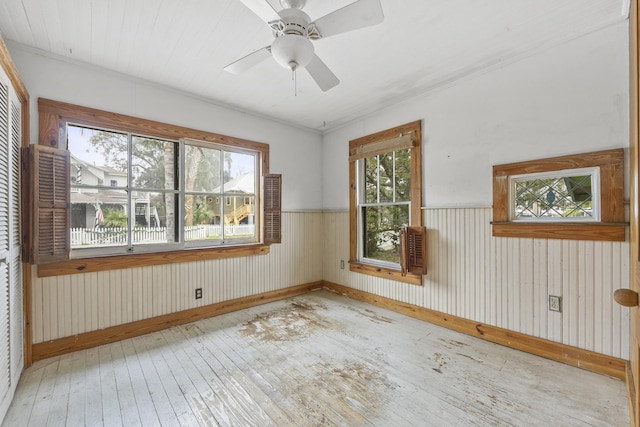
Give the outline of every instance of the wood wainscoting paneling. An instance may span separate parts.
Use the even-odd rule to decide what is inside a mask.
[[[626,361],[621,359],[577,348],[493,326],[454,316],[372,294],[329,282],[324,282],[324,288],[360,301],[384,308],[415,318],[469,335],[556,361],[623,380],[626,378]]]
[[[33,362],[35,361],[126,339],[211,317],[307,293],[316,290],[322,289],[324,282],[317,282],[231,300],[138,321],[58,339],[34,345],[32,351]]]
[[[342,295],[459,332],[559,362],[623,380],[627,378],[627,362],[623,360],[497,327],[480,323],[368,293],[326,281],[316,282],[236,299],[134,322],[37,344],[33,346],[33,361],[39,360],[122,340],[211,317],[303,294],[321,289],[326,289]]]
[[[423,286],[415,286],[352,272],[341,268],[341,260],[349,260],[348,212],[329,212],[325,214],[323,280],[402,302],[543,339],[625,360],[629,359],[629,308],[619,306],[613,299],[614,290],[629,284],[629,243],[548,239],[494,238],[491,233],[492,207],[428,208],[424,210],[424,223],[428,229],[428,274],[423,277]],[[548,295],[561,296],[561,312],[549,311]]]

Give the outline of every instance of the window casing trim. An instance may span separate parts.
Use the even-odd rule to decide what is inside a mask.
[[[47,99],[38,98],[39,124],[39,145],[59,149],[62,141],[66,141],[66,124],[71,123],[90,128],[113,129],[138,135],[175,141],[186,138],[202,142],[204,144],[218,144],[236,149],[259,152],[259,167],[255,174],[263,177],[269,174],[269,148],[268,144],[183,127],[119,114]],[[230,246],[200,248],[194,247],[175,250],[171,248],[162,252],[114,255],[92,258],[79,258],[39,265],[38,272],[46,276],[133,267],[208,259],[217,259],[269,253],[269,243],[264,243],[264,230],[258,226],[258,242],[246,243]],[[255,214],[261,216],[265,213],[260,211]],[[261,186],[257,188],[263,197]]]
[[[493,166],[493,210],[492,233],[493,237],[510,237],[610,241],[626,241],[626,227],[624,207],[624,148],[578,154]],[[527,222],[510,220],[509,187],[510,177],[525,174],[552,172],[573,169],[598,167],[600,171],[600,180],[601,216],[599,222]]]
[[[583,222],[600,222],[601,213],[600,212],[601,203],[600,196],[600,167],[589,167],[537,173],[531,173],[509,176],[509,202],[510,210],[509,217],[511,222],[525,222],[529,223],[546,222],[553,222],[553,221],[565,223],[574,222],[578,223]],[[585,175],[591,176],[592,192],[592,202],[594,214],[592,217],[566,217],[564,218],[552,217],[517,218],[515,213],[516,199],[515,181],[525,178],[550,178],[583,176]]]
[[[399,266],[395,267],[385,266],[378,263],[365,262],[360,256],[358,243],[360,238],[359,229],[358,182],[358,169],[357,164],[359,160],[379,153],[379,150],[369,152],[360,148],[365,145],[387,140],[397,139],[398,136],[411,135],[411,207],[409,212],[410,226],[422,226],[422,167],[421,134],[422,122],[419,120],[349,141],[349,169],[350,191],[350,258],[349,263],[350,271],[417,285],[422,285],[422,275],[411,273],[403,275]],[[404,144],[405,138],[399,138],[399,144]],[[398,150],[398,144],[391,149]]]

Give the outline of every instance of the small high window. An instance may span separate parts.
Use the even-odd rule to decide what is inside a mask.
[[[624,217],[624,149],[609,150],[493,166],[493,235],[499,237],[543,238],[581,240],[624,241],[626,224]]]
[[[590,168],[535,174],[529,174],[510,177],[512,208],[511,216],[513,221],[596,221],[600,220],[599,201],[599,168]]]

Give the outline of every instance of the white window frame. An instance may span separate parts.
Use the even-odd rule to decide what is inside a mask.
[[[590,167],[588,168],[567,169],[555,171],[515,175],[509,176],[509,191],[510,221],[523,223],[540,222],[600,222],[601,214],[600,179],[600,167]],[[584,176],[591,175],[592,207],[593,214],[592,217],[534,217],[524,218],[516,216],[515,208],[516,206],[515,193],[516,181],[524,179],[538,179],[559,178],[579,176]]]
[[[129,149],[127,153],[128,169],[128,183],[132,179],[131,162],[132,153],[131,142],[134,136],[175,143],[178,157],[177,173],[179,177],[177,189],[172,190],[139,188],[127,186],[128,192],[128,206],[129,210],[127,236],[128,245],[82,248],[71,248],[69,258],[74,259],[122,255],[134,253],[157,253],[187,249],[206,248],[217,248],[259,244],[261,240],[261,225],[259,212],[262,206],[260,183],[260,177],[262,176],[260,151],[226,145],[188,139],[184,138],[177,140],[146,135],[138,132],[130,132],[105,128],[100,126],[89,126],[68,121],[67,125],[75,126],[103,131],[126,134]],[[185,145],[200,145],[207,148],[219,149],[229,152],[254,155],[255,159],[254,171],[255,187],[255,214],[254,218],[255,234],[252,238],[230,238],[218,240],[190,241],[184,240],[185,192]],[[175,225],[177,242],[132,244],[132,235],[135,218],[135,207],[132,203],[132,192],[147,192],[175,194],[177,198]],[[101,184],[88,187],[108,190],[113,188]],[[224,228],[224,222],[222,217],[220,226]]]
[[[394,269],[399,269],[401,264],[369,258],[364,255],[364,231],[365,226],[363,212],[364,208],[369,207],[379,207],[404,205],[408,207],[408,225],[412,224],[411,211],[411,200],[402,202],[387,202],[367,203],[363,203],[365,196],[365,158],[356,161],[357,178],[356,182],[357,202],[357,234],[359,243],[357,247],[359,261],[372,265]],[[394,154],[394,170],[395,168],[395,152],[389,152]],[[394,184],[394,199],[395,197],[395,182]]]

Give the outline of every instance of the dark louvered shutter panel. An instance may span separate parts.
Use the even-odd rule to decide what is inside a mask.
[[[281,208],[282,186],[282,178],[280,174],[268,174],[263,176],[264,194],[264,244],[281,243],[282,212]]]
[[[425,227],[407,227],[401,230],[401,261],[403,274],[409,273],[416,274],[427,274],[427,236]]]
[[[33,263],[40,264],[68,259],[70,244],[69,230],[70,212],[70,195],[69,188],[70,166],[70,152],[39,145],[28,146],[29,155],[30,183],[30,190],[33,206],[33,236],[31,254]]]

